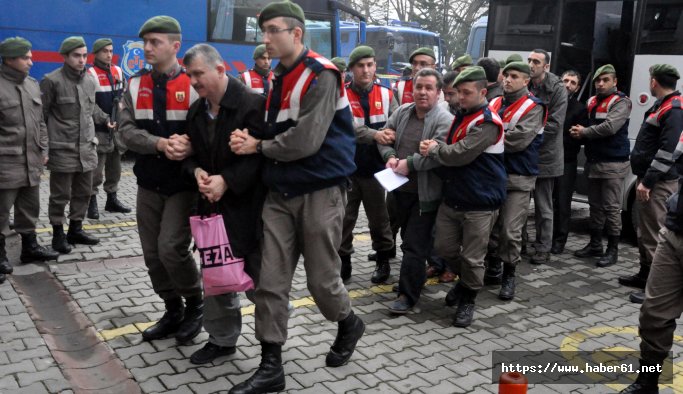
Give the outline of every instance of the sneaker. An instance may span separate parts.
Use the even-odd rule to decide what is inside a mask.
[[[413,307],[408,303],[407,299],[404,295],[400,295],[396,300],[394,300],[389,308],[389,311],[394,314],[406,314],[411,311]]]
[[[218,358],[221,357],[233,354],[236,352],[236,347],[225,347],[214,344],[210,342],[206,342],[205,346],[193,353],[190,358],[190,363],[197,365],[209,363]]]

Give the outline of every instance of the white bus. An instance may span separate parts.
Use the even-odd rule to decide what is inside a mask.
[[[629,128],[629,137],[633,143],[643,120],[644,112],[656,101],[649,93],[649,68],[652,64],[663,63],[672,64],[683,73],[683,0],[602,1],[588,0],[490,0],[485,47],[487,56],[503,60],[512,53],[517,53],[526,59],[530,50],[541,47],[551,53],[551,71],[558,75],[572,68],[581,74],[584,82],[580,98],[584,101],[595,93],[589,77],[602,65],[612,63],[617,71],[619,89],[629,95],[633,102]],[[632,234],[637,213],[633,208],[636,178],[631,174],[626,180],[622,205],[624,221],[624,232]],[[577,178],[577,192],[574,199],[585,201],[586,179],[580,175]],[[580,161],[579,175],[582,170]]]

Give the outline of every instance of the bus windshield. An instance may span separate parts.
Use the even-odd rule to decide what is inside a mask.
[[[428,47],[433,49],[437,57],[437,63],[440,56],[439,37],[435,34],[430,32],[389,30],[385,28],[374,28],[368,25],[367,32],[367,45],[376,49],[377,63],[377,72],[381,74],[400,74],[405,67],[409,65],[409,55],[416,49],[422,47]]]

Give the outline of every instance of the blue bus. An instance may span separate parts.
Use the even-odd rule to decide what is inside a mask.
[[[183,37],[183,44],[179,56],[192,45],[206,42],[216,47],[225,59],[228,72],[235,75],[251,67],[253,63],[251,57],[253,48],[262,41],[257,23],[258,11],[273,0],[166,0],[162,1],[144,0],[121,0],[115,3],[89,0],[25,0],[3,3],[3,9],[0,13],[0,40],[12,36],[22,36],[32,42],[34,66],[31,71],[32,76],[39,79],[62,64],[64,60],[58,51],[62,39],[72,35],[84,36],[89,49],[97,38],[110,37],[114,43],[115,62],[121,66],[128,77],[145,67],[142,41],[137,35],[140,26],[149,18],[156,15],[171,15],[181,23]],[[354,10],[334,0],[293,0],[304,8],[307,20],[306,45],[322,55],[331,58],[340,54],[340,42],[339,15],[342,10],[358,19],[358,31],[362,33],[365,25],[364,18]]]
[[[418,23],[391,21],[389,25],[366,25],[366,45],[371,46],[376,51],[377,73],[380,78],[387,78],[394,79],[400,76],[404,68],[409,65],[409,55],[416,49],[420,47],[429,47],[434,49],[439,65],[443,65],[442,51],[443,41],[437,33],[420,29]],[[340,26],[341,56],[347,58],[358,42],[359,27],[356,23],[341,22]]]

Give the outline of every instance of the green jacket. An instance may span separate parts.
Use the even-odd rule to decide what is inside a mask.
[[[96,82],[93,76],[84,71],[80,73],[65,65],[46,75],[40,83],[42,93],[43,109],[48,131],[49,141],[49,155],[48,170],[62,172],[83,172],[95,169],[97,165],[97,141],[94,124],[107,124],[109,117],[95,103]]]
[[[47,131],[43,118],[42,105],[39,86],[36,80],[3,64],[0,68],[0,183],[2,189],[12,189],[22,187],[38,185],[43,171],[43,160],[47,153]]]

